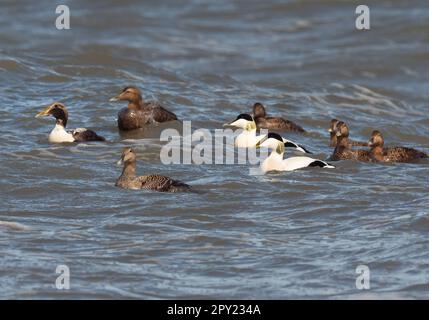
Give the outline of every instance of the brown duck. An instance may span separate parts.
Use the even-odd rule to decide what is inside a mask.
[[[330,127],[328,130],[328,131],[330,134],[330,147],[336,147],[337,145],[336,127],[337,125],[340,121],[336,119],[332,119],[331,122]],[[350,146],[368,146],[368,142],[358,141],[348,139]]]
[[[121,109],[118,113],[118,125],[119,129],[124,131],[133,130],[140,128],[147,124],[164,122],[178,120],[175,114],[167,110],[157,102],[145,102],[142,97],[140,90],[138,88],[130,86],[123,89],[119,95],[110,99],[111,102],[118,101],[128,101],[128,107]]]
[[[289,120],[286,120],[280,117],[267,117],[265,108],[262,104],[258,102],[253,105],[253,116],[256,123],[258,129],[267,129],[287,131],[302,133],[306,132],[302,127]]]
[[[333,153],[329,160],[335,161],[340,160],[352,160],[367,161],[371,161],[372,159],[370,151],[366,150],[352,150],[350,141],[348,140],[349,135],[349,130],[347,125],[344,122],[340,121],[335,125],[335,132],[337,139],[337,144]]]
[[[161,192],[173,192],[192,191],[190,186],[180,181],[169,179],[171,178],[165,176],[154,174],[142,176],[136,176],[136,155],[133,149],[129,147],[123,149],[121,160],[118,161],[118,165],[123,163],[123,170],[121,176],[116,181],[115,186],[127,189],[148,189]]]
[[[371,148],[371,155],[375,161],[382,162],[413,162],[419,159],[426,158],[428,157],[428,155],[420,151],[411,148],[403,147],[396,147],[384,148],[384,140],[383,136],[380,131],[375,130],[372,133],[370,140],[368,144]]]

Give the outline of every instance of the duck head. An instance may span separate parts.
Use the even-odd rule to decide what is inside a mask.
[[[339,121],[336,125],[335,129],[335,133],[338,138],[348,138],[349,134],[349,130],[347,125],[343,121]]]
[[[36,115],[36,118],[47,116],[52,116],[56,119],[56,123],[63,126],[64,127],[66,127],[68,118],[68,112],[64,104],[63,104],[59,102],[55,102],[50,105],[46,107],[40,112]]]
[[[276,151],[276,152],[280,154],[284,153],[285,147],[285,142],[284,142],[282,137],[278,134],[276,133],[270,132],[260,140],[256,143],[256,148],[265,147]]]
[[[127,101],[130,103],[138,103],[143,100],[142,99],[141,93],[139,89],[135,87],[131,86],[129,86],[124,88],[120,94],[108,100],[111,102],[120,101]]]
[[[336,127],[338,123],[339,121],[340,123],[340,121],[336,119],[332,119],[330,123],[330,128],[329,126],[328,132],[332,134],[331,135],[335,134]]]
[[[134,151],[131,147],[125,147],[122,152],[122,155],[120,159],[117,163],[118,166],[125,164],[126,165],[130,163],[135,163],[136,161],[136,155]]]
[[[266,112],[265,107],[260,103],[258,102],[253,105],[253,114],[254,118],[265,118],[266,116]]]
[[[241,114],[237,116],[237,118],[233,121],[229,123],[223,125],[226,126],[231,126],[239,128],[241,128],[248,131],[252,130],[256,130],[256,124],[253,117],[251,115],[247,114]]]
[[[368,146],[372,148],[381,147],[381,149],[384,145],[384,140],[383,136],[380,131],[376,130],[375,129],[372,133],[370,140],[368,142]]]

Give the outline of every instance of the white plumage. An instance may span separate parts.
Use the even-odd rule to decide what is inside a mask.
[[[335,167],[322,160],[312,158],[304,156],[298,157],[292,157],[283,159],[284,153],[284,143],[282,139],[278,134],[270,133],[257,143],[257,147],[267,147],[273,150],[267,158],[263,161],[261,165],[261,169],[264,173],[272,171],[292,171],[306,167],[317,166],[325,168],[335,168]]]

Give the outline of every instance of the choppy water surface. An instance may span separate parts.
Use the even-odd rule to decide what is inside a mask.
[[[269,112],[294,120],[312,132],[304,136],[288,134],[324,159],[329,156],[327,125],[332,116],[348,121],[353,138],[366,140],[373,128],[383,130],[387,144],[412,146],[429,152],[429,7],[426,1],[370,1],[372,30],[360,33],[354,29],[355,1],[237,1],[221,0],[208,4],[202,1],[105,1],[101,2],[71,1],[71,31],[55,30],[55,8],[51,1],[2,1],[0,13],[0,119],[1,123],[0,298],[373,298],[429,298],[429,233],[428,163],[391,165],[338,162],[336,170],[308,170],[259,176],[249,174],[249,165],[163,165],[159,158],[159,128],[153,128],[142,137],[119,136],[116,126],[116,112],[124,105],[107,102],[125,85],[132,84],[141,87],[146,98],[158,99],[183,120],[192,120],[193,128],[217,129],[259,100],[267,105]],[[192,184],[205,194],[166,194],[115,189],[114,182],[121,169],[115,165],[123,146],[136,146],[139,173],[162,173]],[[69,127],[92,127],[111,142],[61,146],[48,144],[47,137],[54,119],[34,119],[41,107],[57,99],[67,104],[70,112]],[[55,290],[55,267],[66,263],[71,269],[71,289],[67,292]],[[362,263],[371,269],[371,291],[358,291],[355,286],[355,268]]]

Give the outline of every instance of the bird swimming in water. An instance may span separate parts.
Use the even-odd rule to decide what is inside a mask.
[[[115,97],[111,98],[109,102],[122,101],[128,101],[128,106],[122,109],[118,113],[118,128],[125,131],[138,129],[148,124],[165,122],[169,121],[178,120],[175,114],[167,110],[157,102],[145,102],[142,97],[140,90],[132,85],[123,89],[121,93]]]
[[[231,126],[244,129],[236,138],[234,143],[236,147],[249,148],[254,148],[258,142],[265,136],[263,135],[256,136],[257,127],[254,119],[251,115],[247,114],[239,114],[235,120],[223,126]],[[293,148],[299,151],[306,153],[311,153],[302,146],[295,143],[295,142],[282,138],[286,147]]]
[[[121,158],[118,162],[118,165],[123,164],[123,170],[121,176],[116,181],[115,186],[126,189],[148,189],[161,192],[173,192],[192,191],[192,187],[184,183],[165,176],[154,174],[142,176],[136,176],[136,155],[133,149],[129,147],[123,149]]]
[[[337,146],[337,142],[336,127],[340,120],[336,119],[332,119],[330,125],[330,129],[329,127],[328,131],[330,134],[330,147],[335,147]],[[359,141],[355,141],[350,139],[348,139],[349,146],[368,146],[368,142]]]
[[[36,118],[52,115],[56,120],[56,124],[54,128],[49,135],[49,142],[54,143],[78,142],[91,141],[105,141],[105,138],[98,135],[93,131],[88,129],[83,128],[79,128],[72,130],[66,131],[66,127],[68,120],[68,113],[67,109],[63,103],[55,102],[45,108],[40,112],[36,116]]]
[[[371,149],[371,154],[374,160],[378,162],[413,162],[420,159],[428,158],[428,155],[423,152],[419,151],[415,149],[404,147],[394,147],[384,148],[384,140],[383,136],[380,131],[376,130],[372,132],[372,134],[368,144]]]
[[[282,137],[276,133],[269,133],[257,143],[257,148],[262,147],[267,147],[273,150],[272,151],[269,156],[265,159],[261,165],[261,169],[264,173],[272,171],[291,171],[303,168],[310,167],[335,168],[334,166],[324,161],[308,157],[303,156],[299,157],[292,157],[284,159],[283,158],[285,150],[284,143]]]
[[[352,150],[350,141],[349,140],[349,130],[347,125],[344,122],[340,121],[335,125],[335,134],[337,138],[337,144],[333,153],[329,160],[335,161],[340,160],[350,160],[369,161],[373,160],[371,154],[369,150]]]
[[[260,103],[258,102],[253,105],[253,116],[258,129],[265,129],[278,130],[294,132],[299,133],[303,133],[306,131],[302,127],[289,120],[286,120],[280,117],[267,117],[265,107]]]

